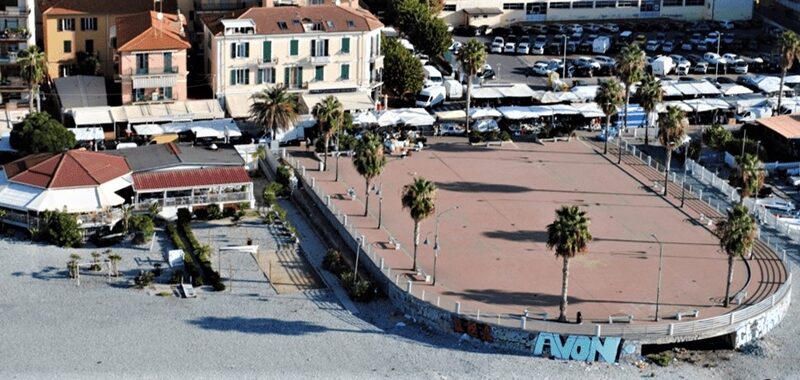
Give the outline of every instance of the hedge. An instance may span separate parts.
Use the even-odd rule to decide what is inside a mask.
[[[225,286],[218,272],[213,270],[210,260],[206,259],[204,261],[203,258],[199,256],[199,253],[206,247],[200,243],[196,238],[189,223],[182,223],[180,227],[184,235],[188,240],[193,252],[195,252],[200,260],[200,265],[205,273],[207,274],[213,288],[217,291],[221,291],[225,290]]]
[[[184,254],[184,267],[189,276],[191,277],[193,286],[199,286],[203,285],[203,280],[200,269],[198,268],[180,236],[174,223],[169,223],[166,227],[167,233],[173,242],[177,249],[183,250]]]

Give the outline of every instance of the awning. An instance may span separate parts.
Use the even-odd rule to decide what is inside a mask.
[[[105,78],[100,76],[78,76],[63,77],[54,79],[54,81],[62,109],[66,109],[82,107],[104,106],[108,106],[105,82]]]
[[[528,85],[522,84],[517,83],[510,86],[497,87],[497,89],[504,97],[531,98],[536,94]]]
[[[139,135],[148,136],[156,136],[161,135],[165,133],[164,129],[160,125],[154,124],[141,124],[133,126],[134,131]]]
[[[499,15],[503,13],[499,8],[481,7],[478,8],[463,8],[463,12],[471,16],[479,16],[488,15],[486,16],[495,15]]]
[[[0,206],[7,208],[26,211],[28,204],[36,198],[43,190],[43,189],[16,183],[10,183],[1,189],[0,190]]]
[[[250,116],[250,107],[253,102],[252,94],[246,93],[239,94],[225,94],[225,105],[230,117],[238,119],[249,118]]]
[[[582,116],[587,118],[604,117],[606,116],[598,104],[593,102],[588,103],[578,104],[572,104],[573,107],[579,111]]]
[[[406,108],[404,109],[399,109],[389,111],[395,113],[400,123],[412,126],[421,126],[432,125],[435,123],[436,119],[423,108]]]
[[[113,124],[114,122],[111,111],[111,107],[99,106],[101,107],[82,107],[69,110],[67,112],[71,114],[76,126],[107,124]]]
[[[480,118],[497,117],[501,117],[502,115],[498,110],[491,108],[471,108],[470,111],[470,117],[476,119]]]
[[[664,102],[665,108],[666,110],[666,107],[671,106],[677,107],[681,110],[685,112],[693,112],[694,108],[691,106],[687,104],[682,101],[667,101],[669,102]]]
[[[69,128],[68,130],[74,134],[77,141],[85,141],[104,140],[104,136],[103,129],[99,127],[95,127],[85,128],[80,127],[78,128]]]
[[[164,144],[178,141],[179,137],[177,134],[162,134],[164,135],[155,136],[149,140],[156,144]]]
[[[576,108],[570,105],[558,104],[550,106],[554,115],[569,115],[580,114],[580,111],[576,109]]]
[[[353,122],[356,124],[364,125],[377,124],[378,120],[373,111],[366,111],[364,112],[359,112],[353,116]]]
[[[135,76],[132,78],[133,82],[133,89],[153,88],[175,87],[177,80],[177,75],[166,75],[162,76]]]
[[[464,120],[466,117],[466,112],[463,110],[453,110],[451,111],[440,111],[435,113],[436,117],[440,120]]]
[[[224,111],[218,101],[214,99],[207,99],[205,100],[189,100],[185,102],[185,105],[189,114],[193,115],[193,120],[214,119],[220,119],[225,117]]]
[[[309,111],[313,109],[314,106],[319,103],[325,98],[332,95],[340,101],[345,111],[351,111],[372,110],[375,108],[375,104],[368,92],[348,92],[346,93],[320,94],[303,94],[302,97],[304,103]]]
[[[726,96],[738,95],[747,94],[751,94],[754,92],[747,87],[735,84],[722,84],[720,89],[725,97]]]
[[[666,82],[662,82],[662,86],[661,87],[663,92],[663,96],[666,97],[678,97],[683,96],[683,94],[679,89],[674,86],[674,83]]]
[[[471,97],[475,99],[498,99],[503,97],[503,94],[499,92],[496,88],[492,87],[478,87],[472,89]]]
[[[128,118],[124,108],[125,107],[119,106],[115,107],[111,107],[110,112],[112,118],[115,123],[124,123],[128,121]]]
[[[598,90],[600,86],[594,85],[584,85],[582,86],[577,86],[573,87],[570,91],[572,93],[581,101],[593,101],[595,98]]]
[[[497,111],[498,110],[502,115],[505,119],[514,120],[520,120],[525,119],[538,118],[539,114],[531,110],[530,107],[522,106],[509,106],[507,107],[498,107]]]

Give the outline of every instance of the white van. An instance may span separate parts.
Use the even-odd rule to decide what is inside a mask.
[[[594,54],[605,54],[610,47],[611,43],[609,38],[605,36],[596,37],[592,43],[592,50]]]
[[[447,99],[451,100],[462,99],[464,92],[464,86],[458,81],[453,79],[449,79],[444,81],[444,86],[446,90]]]
[[[444,102],[446,97],[447,91],[445,86],[438,85],[424,88],[416,97],[416,103],[415,103],[417,107],[429,108],[435,106]]]
[[[434,66],[423,66],[424,74],[424,87],[439,86],[443,84],[443,78],[441,73]]]

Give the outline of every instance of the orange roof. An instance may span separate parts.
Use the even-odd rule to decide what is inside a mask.
[[[303,20],[309,20],[314,23],[321,22],[325,32],[369,31],[381,28],[383,24],[371,13],[365,9],[331,5],[320,5],[304,7],[290,6],[268,7],[253,7],[244,11],[228,12],[223,14],[209,15],[202,18],[204,22],[214,35],[218,35],[223,31],[222,19],[252,19],[256,25],[256,34],[260,35],[279,34],[297,34],[305,32],[302,24]]]
[[[177,15],[169,14],[163,14],[160,20],[157,12],[150,11],[146,12],[117,18],[117,50],[122,52],[152,50],[179,49],[187,49],[191,47],[185,35],[181,35],[183,21]]]
[[[90,151],[76,150],[71,150],[63,153],[49,154],[38,154],[15,161],[4,166],[9,180],[14,182],[42,188],[64,188],[96,186],[117,178],[131,172],[131,170],[123,157]]]
[[[42,14],[49,15],[93,14],[97,15],[108,14],[130,14],[153,10],[153,0],[124,0],[120,1],[108,0],[41,0],[41,4]],[[162,11],[172,13],[176,12],[177,8],[177,0],[164,0]]]
[[[800,139],[800,115],[794,114],[796,115],[785,115],[759,119],[757,122],[765,127],[770,129],[781,135],[787,139]]]

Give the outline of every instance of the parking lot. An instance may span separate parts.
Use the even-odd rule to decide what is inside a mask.
[[[716,76],[716,59],[709,60],[704,54],[719,52],[720,56],[728,55],[731,61],[740,59],[748,66],[747,73],[766,74],[778,74],[776,37],[778,32],[774,27],[757,22],[735,25],[730,29],[722,29],[719,25],[672,22],[654,23],[617,23],[615,28],[607,24],[559,25],[500,28],[489,30],[487,35],[474,36],[457,36],[456,40],[463,43],[470,38],[476,38],[487,45],[487,62],[497,75],[487,83],[498,82],[526,83],[539,90],[547,87],[547,77],[543,71],[536,72],[532,69],[536,63],[563,59],[563,49],[566,42],[568,67],[574,66],[567,75],[567,83],[595,84],[598,79],[609,76],[611,69],[592,70],[591,74],[577,63],[580,57],[595,58],[600,55],[614,59],[625,42],[640,41],[649,59],[662,55],[679,55],[690,62],[689,74],[678,76],[674,70],[667,75],[673,79],[680,77],[699,79]],[[609,37],[609,50],[602,54],[595,54],[592,50],[593,39],[604,36]],[[745,72],[736,73],[732,61],[729,67],[720,62],[719,75],[734,79]],[[503,39],[501,51],[510,50],[502,53],[492,52],[492,42],[497,36]],[[537,38],[544,43],[543,55],[533,51]],[[518,53],[519,45],[528,41],[529,54]],[[707,62],[707,68],[704,73],[697,67],[699,62]],[[566,71],[558,67],[559,76]],[[720,32],[720,38],[714,37],[716,32]]]

